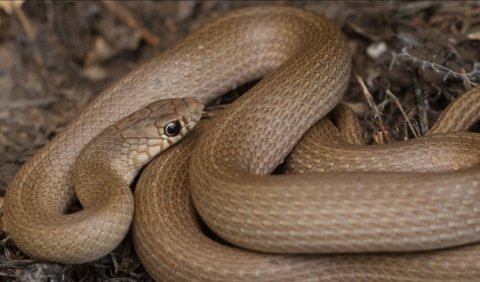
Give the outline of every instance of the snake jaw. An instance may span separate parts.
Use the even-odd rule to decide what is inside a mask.
[[[179,141],[191,130],[195,127],[201,117],[203,106],[195,98],[182,98],[178,99],[170,99],[157,101],[150,104],[145,108],[133,113],[116,124],[116,128],[120,131],[120,135],[122,146],[121,154],[123,159],[127,161],[129,168],[127,174],[129,179],[133,179],[141,168],[157,155]],[[170,125],[181,126],[173,135],[168,133],[166,128]]]

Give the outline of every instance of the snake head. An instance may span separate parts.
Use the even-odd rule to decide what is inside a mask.
[[[182,139],[197,123],[201,118],[203,107],[195,98],[183,98],[160,100],[152,103],[140,110],[133,113],[115,124],[115,127],[119,130],[122,141],[122,155],[127,157],[128,162],[135,167],[141,167],[149,161],[156,155]]]

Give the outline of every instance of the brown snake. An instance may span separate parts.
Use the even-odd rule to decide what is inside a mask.
[[[38,259],[68,263],[78,263],[90,261],[104,256],[114,249],[124,238],[129,229],[133,215],[134,203],[130,186],[138,172],[152,157],[174,144],[192,128],[200,118],[203,107],[193,98],[159,100],[152,103],[117,122],[105,130],[85,146],[76,161],[73,176],[76,195],[83,207],[81,211],[68,214],[64,214],[63,210],[57,211],[50,207],[59,200],[52,197],[45,207],[36,206],[42,204],[36,190],[55,187],[42,187],[42,182],[30,184],[27,178],[36,171],[19,176],[27,177],[21,182],[13,182],[8,190],[3,226],[17,246],[29,255]],[[24,167],[37,166],[35,157],[31,163],[27,163]],[[21,189],[30,188],[29,185],[39,185],[26,191]],[[68,207],[69,202],[62,202],[64,208]],[[36,181],[46,181],[39,177]],[[52,195],[45,194],[45,199]]]
[[[300,162],[310,170],[331,172],[281,176],[265,176],[280,164],[305,132],[341,100],[349,76],[350,56],[341,33],[330,21],[312,13],[285,7],[260,7],[240,10],[210,22],[190,35],[178,45],[136,69],[102,93],[73,122],[21,169],[9,186],[5,205],[4,226],[15,243],[31,256],[68,263],[78,263],[96,258],[100,254],[94,251],[105,247],[106,241],[91,235],[88,230],[104,227],[94,221],[82,227],[62,220],[76,215],[61,216],[74,195],[71,181],[74,162],[81,149],[104,129],[121,118],[159,99],[194,96],[204,104],[238,85],[257,78],[265,78],[206,126],[195,147],[188,140],[159,159],[175,159],[167,165],[157,165],[168,176],[161,188],[165,191],[165,204],[149,201],[162,197],[157,190],[139,187],[135,200],[134,241],[137,250],[148,271],[158,280],[245,280],[359,280],[471,280],[480,277],[480,248],[476,245],[457,247],[480,241],[480,208],[476,206],[480,184],[479,155],[480,137],[472,133],[439,133],[380,149],[366,147],[367,162],[351,168],[357,172],[342,173],[335,170],[347,164],[322,166],[314,159]],[[272,253],[344,253],[423,251],[457,246],[450,250],[410,254],[382,255],[337,255],[327,256],[262,254],[219,245],[201,235],[184,185],[189,179],[177,170],[188,173],[195,207],[209,227],[223,238],[241,247]],[[367,169],[369,163],[378,164],[374,150],[392,150],[381,163],[380,170],[390,166],[394,172],[358,172]],[[457,117],[463,113],[453,110],[434,132],[456,130],[444,121],[454,120],[468,127],[478,116],[462,122]],[[345,146],[328,145],[328,139],[319,146],[336,157],[348,155]],[[171,234],[163,241],[161,220],[155,220],[162,210]],[[140,182],[154,182],[152,165]],[[192,153],[191,164],[188,157],[174,155],[177,149]],[[99,233],[117,234],[112,226]],[[479,101],[477,91],[471,91],[475,104]],[[111,215],[118,216],[123,211],[113,210]],[[300,164],[292,164],[292,169],[299,168]],[[153,194],[140,194],[147,189]],[[188,242],[178,242],[183,236]]]

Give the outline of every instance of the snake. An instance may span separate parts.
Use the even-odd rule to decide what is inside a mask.
[[[402,281],[477,281],[480,276],[480,244],[475,244],[433,251],[397,253],[301,255],[272,254],[239,248],[211,235],[206,229],[192,202],[188,173],[191,157],[199,138],[204,134],[206,129],[213,121],[200,124],[181,142],[152,161],[143,172],[136,187],[135,194],[135,214],[132,228],[133,242],[137,253],[148,273],[157,281]],[[314,135],[322,140],[327,136],[334,135],[350,144],[362,145],[363,141],[358,134],[358,127],[352,125],[358,121],[349,109],[342,105],[333,110],[345,122],[350,119],[349,127],[345,128],[338,124],[326,130],[325,126],[333,126],[332,122],[325,118],[321,120],[305,134],[285,161],[290,168],[286,169],[289,173],[298,173],[292,162],[299,162],[299,158],[309,161],[305,154],[293,156],[303,146],[310,146],[312,142],[322,144],[316,139],[311,139]],[[476,88],[452,103],[444,113],[454,110],[466,100],[480,97],[480,88]],[[445,131],[454,125],[449,120],[438,119],[436,125],[441,122]],[[465,121],[471,125],[477,117]]]
[[[476,205],[480,179],[478,148],[480,139],[476,133],[452,132],[447,124],[466,111],[454,107],[436,130],[427,136],[381,148],[387,152],[380,168],[390,165],[394,171],[366,171],[369,163],[376,163],[377,149],[373,147],[363,148],[368,159],[348,173],[315,164],[306,166],[309,172],[269,176],[285,159],[306,132],[340,102],[348,83],[351,66],[349,49],[342,33],[330,20],[317,14],[292,7],[276,6],[241,9],[209,21],[173,47],[136,68],[101,93],[63,130],[18,171],[7,189],[2,225],[17,246],[31,257],[66,263],[80,263],[93,260],[108,252],[124,234],[127,227],[114,223],[105,225],[97,221],[92,211],[91,221],[79,222],[77,213],[67,212],[75,197],[74,178],[105,178],[93,167],[89,176],[76,173],[76,160],[81,152],[108,128],[125,129],[121,121],[155,101],[195,96],[200,104],[208,104],[227,91],[252,80],[263,79],[205,126],[192,148],[188,148],[188,138],[161,154],[159,160],[181,148],[192,154],[187,160],[175,159],[162,169],[170,186],[181,187],[184,182],[189,184],[189,191],[178,189],[182,193],[166,201],[196,210],[184,212],[164,208],[170,223],[193,226],[192,245],[181,245],[169,256],[159,255],[156,235],[141,237],[154,228],[161,228],[160,221],[148,220],[161,210],[160,203],[143,204],[154,196],[135,199],[133,221],[134,244],[147,271],[158,280],[166,279],[164,274],[157,274],[166,268],[180,276],[170,280],[245,280],[320,280],[322,272],[323,280],[370,278],[398,280],[403,273],[416,281],[425,281],[431,277],[454,277],[465,280],[479,278],[478,248],[474,243],[480,240],[479,209]],[[228,248],[220,247],[198,235],[200,226],[196,217],[197,213],[209,228],[230,244]],[[349,150],[347,143],[341,148],[322,146],[337,158]],[[112,221],[117,219],[131,213],[120,209],[107,209]],[[461,128],[467,128],[479,118],[470,114]],[[189,172],[181,180],[171,170]],[[103,147],[88,156],[97,157],[108,148]],[[379,252],[399,252],[403,254],[374,256]],[[209,251],[214,253],[218,261],[207,260]],[[223,260],[232,261],[231,268],[226,264],[217,265]],[[470,107],[478,106],[479,99],[473,99]],[[479,97],[476,90],[465,97]],[[210,242],[200,249],[198,241]],[[118,168],[118,161],[112,160],[114,168]],[[100,211],[105,208],[98,206],[91,210]],[[404,164],[395,166],[398,159]]]
[[[38,205],[46,203],[40,202],[34,189],[43,186],[37,186],[31,190],[9,190],[3,220],[4,228],[18,247],[30,256],[40,260],[55,261],[67,263],[80,263],[94,260],[104,256],[118,246],[128,232],[133,217],[134,201],[130,186],[141,168],[152,158],[180,140],[200,119],[203,107],[198,101],[192,98],[172,98],[153,102],[123,118],[108,127],[84,146],[75,162],[72,179],[75,184],[75,193],[83,209],[77,212],[68,212],[69,202],[57,203],[65,205],[63,211],[45,208],[41,211]],[[22,189],[29,188],[27,177],[22,184]],[[58,199],[52,197],[52,203],[47,203],[53,205]]]

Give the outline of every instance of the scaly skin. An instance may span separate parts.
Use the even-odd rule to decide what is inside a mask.
[[[275,176],[267,176],[286,156],[310,126],[326,115],[341,100],[350,71],[350,55],[342,35],[330,21],[313,13],[287,7],[257,7],[234,12],[208,23],[173,48],[136,69],[97,97],[77,119],[21,169],[7,190],[4,222],[14,243],[24,242],[50,260],[65,262],[80,262],[62,256],[89,247],[66,240],[65,249],[56,249],[44,242],[61,242],[74,228],[53,228],[49,219],[54,215],[62,214],[73,196],[71,176],[75,158],[86,143],[109,125],[156,99],[192,96],[205,103],[240,84],[265,76],[263,80],[212,121],[213,126],[206,128],[193,152],[189,173],[195,207],[207,224],[219,235],[242,247],[277,253],[314,252],[326,253],[427,250],[476,242],[480,239],[480,210],[476,207],[480,178],[478,166],[468,169],[454,167],[460,171],[444,173],[340,173]],[[447,277],[459,277],[464,280],[479,276],[478,247],[467,247],[460,253],[439,253],[448,260],[427,259],[420,269],[407,269],[418,281],[429,279],[433,269],[438,270],[437,280]],[[295,278],[319,278],[316,261],[291,265],[277,262]],[[443,138],[441,134],[420,140],[433,150],[429,166],[450,164],[452,156],[444,163],[435,147]],[[154,256],[155,251],[145,238],[135,242],[138,252],[145,254],[145,248]],[[471,149],[479,138],[458,133],[458,138]],[[151,273],[160,269],[148,255],[139,255]],[[394,277],[380,272],[389,268],[381,267],[372,271],[371,277]],[[139,220],[139,230],[151,228],[142,224],[152,213],[147,211]],[[201,265],[211,272],[211,267],[198,257],[191,262],[196,267]],[[175,254],[184,259],[191,250],[180,247]],[[396,148],[407,146],[410,155],[417,155],[415,147],[401,143]],[[394,270],[403,269],[404,264],[393,259]],[[251,266],[250,260],[239,258],[237,263]],[[360,278],[367,266],[360,263]],[[278,261],[266,256],[271,266]],[[218,267],[220,273],[229,273],[226,268]],[[237,274],[241,280],[248,268]],[[272,274],[276,269],[265,268],[265,272]],[[414,261],[415,255],[411,255],[404,261]],[[353,273],[327,277],[347,277]],[[264,273],[253,271],[248,277]],[[460,161],[469,154],[459,154]],[[285,257],[288,262],[294,257]]]

